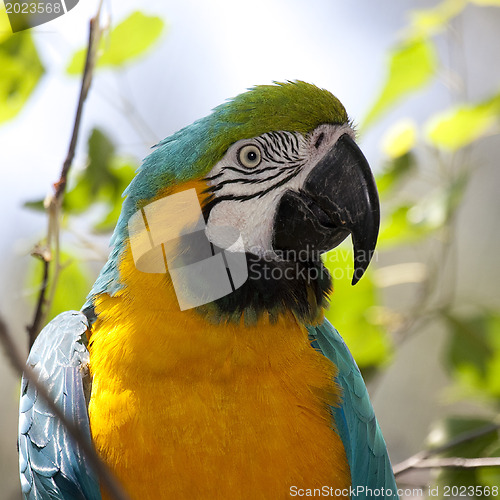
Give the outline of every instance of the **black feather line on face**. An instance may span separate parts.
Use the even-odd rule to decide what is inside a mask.
[[[205,181],[212,181],[216,179],[217,179],[223,175],[223,171],[220,172],[211,176],[204,177],[202,180]]]
[[[300,170],[300,164],[294,171],[275,184],[261,191],[260,191],[246,195],[234,195],[230,194],[216,197],[213,193],[217,190],[216,186],[210,187],[203,191],[203,193],[212,193],[205,202],[202,208],[202,212],[206,222],[207,221],[211,210],[219,203],[223,201],[246,201],[258,197],[262,197],[274,189],[279,187],[285,184],[298,174]]]
[[[256,138],[256,141],[263,150],[263,156],[266,161],[282,164],[292,161],[301,159],[299,152],[299,142],[296,134],[285,132],[272,132]]]
[[[281,169],[280,171],[270,176],[261,178],[255,178],[251,179],[247,178],[235,179],[228,179],[221,182],[211,187],[212,192],[220,191],[225,185],[232,184],[259,184],[267,181],[272,180],[278,177],[284,173]]]
[[[227,170],[233,171],[247,176],[255,175],[255,171],[251,170],[246,170],[238,169],[237,167],[227,166],[222,169],[222,170],[221,174],[225,172]],[[273,166],[269,166],[258,170],[258,173],[275,170],[280,170],[280,167]]]

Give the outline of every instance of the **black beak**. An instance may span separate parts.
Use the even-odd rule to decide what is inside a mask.
[[[379,229],[380,217],[380,209],[377,188],[371,171],[366,159],[351,137],[346,134],[339,138],[331,150],[327,152],[310,173],[306,179],[301,192],[287,191],[280,201],[275,220],[273,239],[273,249],[285,252],[301,252],[305,250],[313,256],[327,251],[335,247],[351,233],[354,247],[354,273],[351,284],[356,284],[365,272],[374,253]]]

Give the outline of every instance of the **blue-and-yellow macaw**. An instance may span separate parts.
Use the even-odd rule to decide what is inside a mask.
[[[323,316],[332,282],[319,257],[351,234],[354,247],[355,283],[365,271],[375,247],[379,224],[379,203],[375,183],[367,161],[355,143],[355,134],[343,105],[332,94],[313,85],[298,81],[256,87],[219,106],[211,114],[161,141],[143,163],[128,189],[112,242],[112,251],[81,312],[65,312],[50,322],[36,340],[28,360],[63,411],[92,443],[133,499],[276,499],[313,494],[315,488],[335,498],[398,498],[395,483],[385,444],[360,372],[338,332]],[[23,380],[20,407],[19,442],[22,489],[26,499],[98,499],[107,497],[81,451],[40,398],[28,379]]]

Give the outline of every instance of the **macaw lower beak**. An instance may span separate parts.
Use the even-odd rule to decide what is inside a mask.
[[[313,255],[325,252],[337,246],[351,233],[354,249],[354,274],[352,280],[353,285],[357,283],[368,267],[376,246],[380,220],[380,209],[377,188],[367,160],[349,135],[344,134],[310,172],[300,192],[290,190],[285,192],[280,201],[274,221],[273,248],[280,251],[309,252]]]

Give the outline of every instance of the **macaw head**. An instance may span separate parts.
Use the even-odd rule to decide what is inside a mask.
[[[146,159],[126,192],[127,196],[114,237],[115,250],[92,292],[111,292],[121,285],[114,269],[127,241],[127,223],[132,215],[162,194],[180,190],[194,181],[201,183],[203,190],[198,190],[205,226],[205,235],[213,246],[247,254],[255,265],[265,264],[282,269],[297,266],[301,268],[322,267],[319,255],[335,247],[351,233],[354,249],[354,284],[361,278],[369,263],[375,248],[379,226],[379,204],[377,190],[368,163],[355,142],[355,134],[343,105],[331,93],[305,82],[298,81],[256,87],[215,108],[213,113],[161,141]],[[255,310],[256,301],[267,307],[275,300],[287,303],[282,294],[289,295],[290,304],[298,302],[297,295],[310,297],[312,287],[316,305],[321,304],[330,287],[330,280],[323,277],[312,280],[295,277],[281,287],[272,279],[268,283],[251,279],[238,291],[218,303],[222,309],[249,308],[248,301]],[[228,233],[220,230],[221,226],[233,228],[239,237],[236,243],[224,241]],[[307,305],[305,316],[312,314]]]

